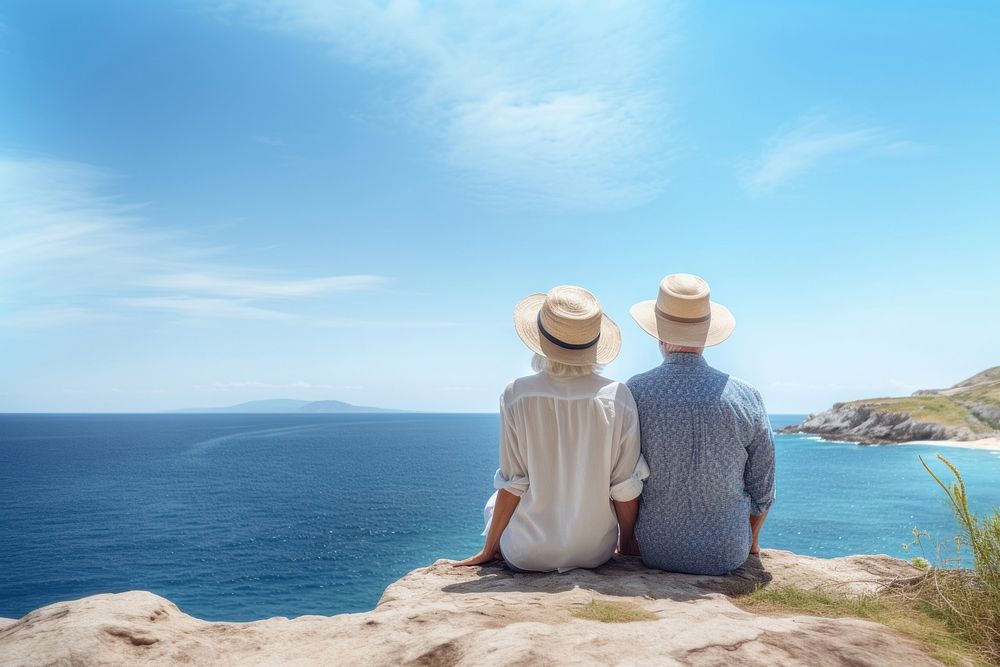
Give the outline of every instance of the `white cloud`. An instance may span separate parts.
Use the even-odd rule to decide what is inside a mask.
[[[4,158],[0,156],[0,253],[0,268],[10,269],[19,265],[61,261],[105,252],[122,252],[157,241],[150,232],[140,235],[134,231],[139,207],[128,205],[100,192],[112,179],[111,174],[88,165],[57,160]]]
[[[349,275],[300,278],[277,276],[275,272],[251,271],[227,265],[219,253],[190,238],[153,229],[140,215],[142,208],[107,193],[116,180],[111,173],[83,164],[55,160],[0,157],[0,284],[4,285],[1,322],[7,326],[43,326],[131,311],[156,310],[189,317],[279,320],[299,317],[272,304],[377,289],[390,283],[388,277],[373,275]]]
[[[208,0],[220,15],[314,40],[330,47],[333,56],[390,76],[385,114],[420,130],[433,140],[441,159],[492,192],[552,200],[562,204],[605,207],[631,205],[653,196],[662,188],[669,109],[666,91],[665,52],[670,40],[671,6],[660,3],[618,2],[539,2],[527,3],[481,2],[440,5],[407,0],[332,3],[325,0]]]
[[[291,315],[278,311],[252,306],[246,300],[201,298],[181,296],[159,296],[155,297],[123,298],[116,299],[115,303],[137,309],[162,310],[194,317],[250,319],[267,320],[276,320],[291,319]]]
[[[324,294],[362,291],[386,285],[389,281],[384,276],[368,275],[351,275],[302,280],[264,280],[239,277],[193,273],[178,273],[151,277],[143,282],[147,285],[164,289],[186,292],[205,292],[227,296],[245,298],[314,296]]]
[[[914,143],[893,138],[890,133],[882,128],[872,126],[836,124],[824,115],[812,112],[781,128],[765,140],[762,154],[758,158],[743,162],[739,167],[739,176],[744,189],[753,196],[765,195],[775,191],[803,173],[830,159],[851,154],[874,155],[899,155],[916,151],[920,148]]]

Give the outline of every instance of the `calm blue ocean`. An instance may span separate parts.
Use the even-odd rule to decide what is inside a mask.
[[[253,620],[277,615],[326,614],[371,609],[386,585],[410,570],[439,558],[469,556],[480,546],[481,508],[489,493],[496,463],[497,415],[388,414],[384,415],[0,415],[0,617],[18,617],[44,604],[104,592],[146,589],[169,598],[190,614],[213,620]],[[822,442],[796,436],[778,436],[778,500],[764,529],[763,545],[821,556],[881,552],[900,556],[916,525],[946,539],[957,529],[937,490],[916,457],[942,451],[964,471],[975,506],[982,511],[1000,504],[1000,453],[929,447],[870,447]],[[777,427],[798,420],[790,416],[773,418]]]

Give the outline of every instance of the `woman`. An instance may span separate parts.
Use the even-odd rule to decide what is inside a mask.
[[[495,493],[484,510],[487,524],[485,545],[478,554],[453,565],[479,565],[501,557],[513,570],[546,571],[597,567],[610,559],[617,545],[622,553],[638,554],[633,534],[638,499],[649,470],[640,453],[638,417],[633,398],[625,385],[602,377],[595,372],[617,356],[621,341],[618,326],[605,315],[595,295],[580,287],[564,286],[526,297],[515,307],[514,318],[517,335],[535,354],[533,365],[538,374],[517,379],[508,386],[501,397],[500,466],[494,477]]]

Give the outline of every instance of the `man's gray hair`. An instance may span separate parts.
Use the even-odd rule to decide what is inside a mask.
[[[550,375],[561,377],[567,377],[582,376],[600,372],[603,367],[596,364],[580,365],[571,365],[550,359],[539,354],[535,354],[532,359],[532,369],[537,372],[544,372]]]
[[[674,352],[680,352],[702,354],[704,350],[704,347],[694,347],[678,345],[661,340],[659,343],[663,357],[665,358],[670,354]]]

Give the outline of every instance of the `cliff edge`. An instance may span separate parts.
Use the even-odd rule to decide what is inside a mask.
[[[818,435],[826,439],[851,441],[870,444],[944,440],[967,441],[1000,437],[1000,367],[993,367],[946,389],[919,390],[909,397],[872,398],[834,404],[832,408],[816,415],[810,415],[802,423],[779,430],[785,433],[804,433]]]
[[[0,664],[7,665],[366,665],[534,665],[538,664],[775,665],[938,665],[919,644],[880,625],[856,619],[753,613],[734,604],[735,597],[762,585],[828,589],[852,595],[868,592],[893,579],[911,577],[918,572],[903,561],[884,556],[857,556],[825,560],[769,549],[726,578],[665,573],[644,568],[637,558],[617,557],[602,568],[557,574],[515,574],[497,565],[456,569],[442,562],[414,571],[387,588],[376,608],[371,612],[324,617],[275,618],[249,623],[211,623],[188,616],[166,599],[141,591],[101,595],[45,606],[14,622],[0,623]]]

